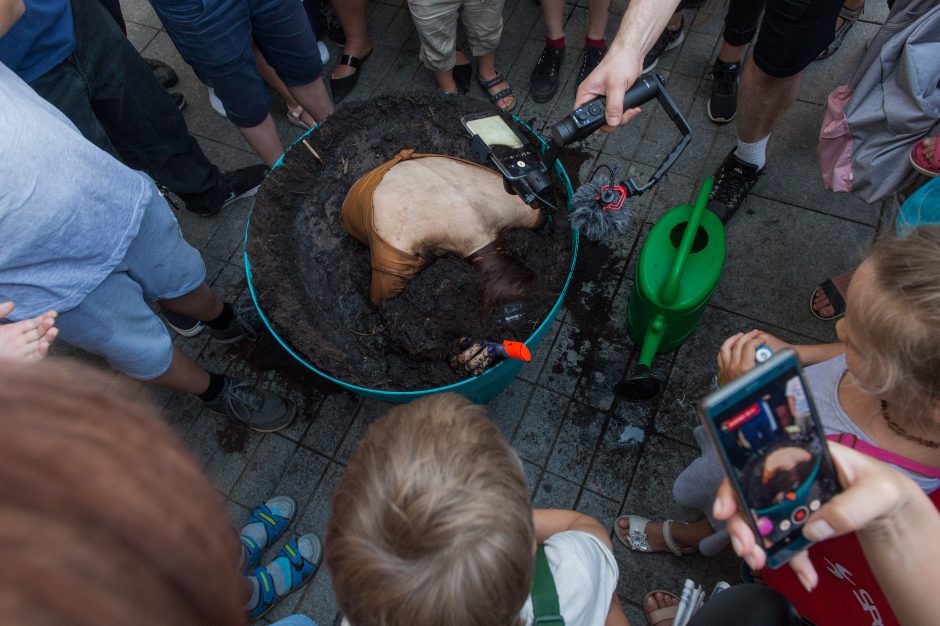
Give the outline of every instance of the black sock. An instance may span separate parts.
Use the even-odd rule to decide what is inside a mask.
[[[225,379],[225,375],[209,372],[210,380],[208,387],[204,392],[197,395],[200,399],[206,402],[210,402],[218,398],[224,389]]]
[[[218,330],[225,329],[229,327],[235,319],[236,313],[234,307],[228,302],[223,303],[223,309],[219,316],[212,320],[206,322],[209,327]]]

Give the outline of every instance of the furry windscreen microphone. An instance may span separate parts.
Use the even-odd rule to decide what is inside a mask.
[[[590,181],[581,186],[572,196],[569,218],[572,226],[590,239],[595,240],[607,239],[625,233],[632,215],[628,202],[630,195],[628,187],[616,178],[617,171],[607,168],[609,173],[605,175],[595,172]]]

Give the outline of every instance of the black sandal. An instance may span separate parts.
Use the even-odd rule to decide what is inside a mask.
[[[336,66],[345,65],[355,68],[356,72],[348,76],[340,78],[330,78],[330,89],[334,104],[338,104],[350,94],[354,89],[357,83],[361,66],[372,53],[371,49],[367,54],[360,58],[350,55],[342,55]]]
[[[478,75],[477,82],[486,94],[491,102],[501,110],[505,112],[510,112],[514,110],[518,103],[518,98],[516,98],[513,90],[507,79],[506,79],[497,71],[496,76],[492,79],[484,81]],[[500,108],[498,104],[500,100],[511,96],[513,97],[513,103],[510,107],[504,108]],[[507,84],[507,88],[502,90],[495,94],[491,94],[488,90],[504,82]]]
[[[861,15],[864,11],[864,2],[858,9],[852,10],[844,7],[839,11],[839,15],[843,20],[842,25],[835,30],[833,41],[817,56],[815,60],[822,60],[830,57],[840,48],[852,26],[856,23]]]

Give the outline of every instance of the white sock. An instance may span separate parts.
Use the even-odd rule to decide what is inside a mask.
[[[756,166],[758,169],[763,168],[766,163],[766,149],[769,139],[769,135],[755,143],[745,143],[738,137],[735,155],[738,159],[752,165]]]

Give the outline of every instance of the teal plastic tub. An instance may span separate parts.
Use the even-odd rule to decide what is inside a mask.
[[[253,276],[247,247],[251,214],[249,214],[244,243],[244,263],[249,290],[255,306],[270,333],[289,354],[315,374],[359,395],[395,403],[406,403],[421,397],[444,392],[458,393],[477,403],[485,403],[498,395],[513,381],[524,363],[517,360],[506,360],[476,376],[446,386],[410,391],[391,391],[368,388],[345,382],[322,371],[292,349],[275,331],[258,301],[253,284]],[[524,343],[533,352],[545,337],[560,310],[572,278],[579,246],[579,232],[572,229],[572,260],[564,286],[549,314]],[[557,161],[556,172],[565,187],[569,203],[573,192],[570,181],[563,166]],[[296,140],[295,144],[307,135],[316,130],[312,129]],[[274,168],[279,167],[284,159],[283,155]]]

